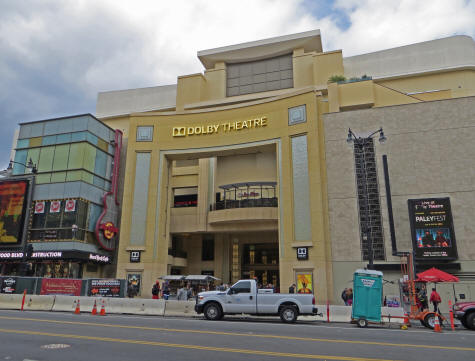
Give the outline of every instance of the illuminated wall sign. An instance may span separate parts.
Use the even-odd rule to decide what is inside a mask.
[[[130,254],[130,262],[136,262],[134,263],[140,262],[141,256],[141,251],[131,251]]]
[[[105,256],[91,253],[90,255],[89,253],[89,260],[95,261],[98,262],[102,262],[106,263],[110,261],[110,257],[109,256]]]
[[[21,259],[23,256],[23,252],[0,252],[0,259]]]
[[[172,137],[183,137],[195,135],[206,135],[222,133],[226,133],[248,129],[252,129],[265,127],[268,125],[268,121],[267,117],[261,117],[242,121],[228,122],[208,125],[204,125],[189,127],[174,127],[172,133]]]
[[[298,247],[297,250],[297,259],[300,260],[308,260],[308,247]]]
[[[409,213],[413,245],[416,259],[438,259],[453,260],[457,259],[457,251],[451,211],[450,198],[431,198],[429,199],[412,199],[408,200]]]
[[[47,252],[33,252],[31,258],[61,258],[62,256],[62,252],[58,251],[49,251]]]

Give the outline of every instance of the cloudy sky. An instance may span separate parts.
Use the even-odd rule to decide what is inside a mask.
[[[89,112],[94,114],[97,92],[104,91],[171,84],[176,82],[176,76],[203,71],[196,55],[196,51],[222,46],[316,29],[321,29],[324,51],[343,49],[344,56],[353,55],[458,34],[475,36],[475,0],[335,0],[172,0],[0,0],[0,125],[0,170],[7,166],[14,132],[18,123]]]

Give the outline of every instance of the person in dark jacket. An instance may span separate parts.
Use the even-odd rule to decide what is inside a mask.
[[[296,286],[297,285],[293,284],[289,287],[289,293],[291,294],[295,293]]]
[[[348,290],[349,289],[345,288],[342,293],[341,296],[342,299],[346,307],[348,304]]]
[[[127,290],[127,296],[130,298],[134,298],[137,294],[137,290],[135,286],[131,283],[129,283]]]
[[[160,285],[158,279],[154,285],[153,284],[152,291],[152,299],[159,299],[160,291]]]

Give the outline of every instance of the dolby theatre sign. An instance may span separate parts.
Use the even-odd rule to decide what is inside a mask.
[[[215,124],[194,126],[180,127],[173,127],[172,137],[178,137],[195,136],[216,134],[223,133],[227,133],[239,131],[247,129],[253,129],[265,127],[268,125],[268,120],[266,116],[241,121],[227,122]]]

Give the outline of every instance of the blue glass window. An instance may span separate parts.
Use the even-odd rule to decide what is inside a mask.
[[[15,152],[15,157],[14,161],[19,163],[26,164],[28,151],[26,150],[19,150]],[[13,175],[25,174],[25,166],[15,163],[13,165]]]
[[[87,141],[93,144],[93,145],[97,145],[98,141],[98,137],[90,133],[87,133]]]
[[[76,142],[85,141],[86,139],[87,132],[74,132],[76,133],[72,133],[72,142]]]
[[[28,148],[29,146],[29,139],[18,139],[17,142],[17,148]]]
[[[97,149],[96,153],[95,164],[94,173],[103,177],[106,177],[107,169],[107,159],[108,157],[106,153],[101,151]]]
[[[89,213],[88,226],[88,230],[92,232],[95,230],[95,226],[103,208],[102,207],[92,203],[90,203],[89,206]]]
[[[71,133],[67,133],[65,134],[61,134],[57,135],[57,139],[56,142],[57,144],[66,143],[70,143],[71,141]]]
[[[99,177],[95,176],[93,178],[93,184],[103,189],[105,188],[105,180]]]

